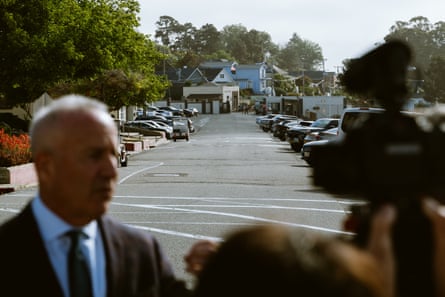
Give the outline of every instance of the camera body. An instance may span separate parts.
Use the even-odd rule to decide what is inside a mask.
[[[440,123],[433,123],[428,114],[420,114],[400,112],[391,113],[385,111],[377,115],[375,114],[366,121],[362,125],[351,130],[341,140],[328,142],[326,145],[314,147],[312,152],[313,158],[313,179],[314,185],[322,187],[329,192],[335,194],[349,194],[365,198],[374,203],[395,202],[401,197],[410,197],[431,196],[445,203],[445,133]],[[433,108],[430,114],[438,114],[442,112],[437,108]]]
[[[421,198],[427,194],[445,203],[445,122],[441,110],[434,109],[424,114],[411,114],[400,111],[408,97],[407,74],[411,61],[411,49],[402,41],[389,41],[359,58],[351,61],[342,79],[346,90],[350,93],[376,99],[385,110],[377,116],[370,117],[359,126],[352,129],[341,139],[313,148],[313,183],[330,193],[344,195],[367,201],[360,213],[354,242],[360,246],[366,246],[371,218],[374,212],[383,204],[390,203],[396,206],[398,214],[393,233],[393,243],[397,266],[397,296],[434,296],[435,289],[432,265],[433,241],[430,223],[421,211]]]

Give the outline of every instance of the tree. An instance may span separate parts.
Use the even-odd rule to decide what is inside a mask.
[[[195,36],[195,44],[194,51],[199,55],[210,55],[222,49],[222,45],[221,38],[221,34],[214,25],[210,24],[204,24],[200,29],[196,31]]]
[[[185,52],[190,51],[195,48],[195,36],[197,29],[190,23],[180,24],[177,20],[172,17],[168,16],[161,16],[159,20],[156,24],[158,28],[155,33],[155,38],[160,38],[163,45],[169,48],[173,52]]]
[[[235,58],[235,60],[241,64],[251,64],[265,61],[265,56],[267,52],[271,53],[276,52],[278,47],[272,42],[269,33],[258,31],[253,29],[248,31],[246,27],[240,24],[237,25],[233,25],[225,26],[221,34],[225,51]]]
[[[224,50],[221,49],[217,51],[205,56],[205,60],[220,60],[235,61],[236,59]]]
[[[246,44],[248,56],[247,54],[247,60],[251,63],[256,63],[260,62],[265,61],[266,57],[265,56],[267,52],[273,51],[276,46],[273,43],[269,34],[265,32],[261,32],[253,29],[248,32],[244,39]]]
[[[24,4],[19,0],[13,0],[9,1],[2,1],[0,5],[0,100],[3,104],[13,106],[17,103],[25,102],[31,98],[35,99],[43,93],[48,82],[59,76],[62,70],[50,71],[45,71],[53,68],[50,61],[46,59],[46,48],[47,40],[46,35],[48,30],[50,12],[48,8],[48,1],[42,0],[31,0]]]
[[[425,74],[425,82],[424,86],[425,98],[427,101],[434,102],[438,102],[445,103],[445,59],[437,56],[432,59],[428,69]]]
[[[133,73],[144,76],[140,81],[153,81],[155,86],[167,85],[154,74],[154,66],[162,57],[148,37],[136,31],[139,24],[138,14],[140,4],[135,0],[85,0],[81,1],[65,0],[55,0],[33,1],[34,5],[23,5],[21,0],[2,1],[0,20],[0,53],[2,64],[0,68],[0,100],[13,106],[31,102],[47,90],[57,90],[54,94],[59,94],[64,90],[80,89],[88,85],[84,82],[92,82],[115,70],[128,76]],[[121,103],[112,105],[115,107],[126,101],[122,98]],[[84,92],[93,93],[90,89]],[[159,93],[155,88],[154,93]]]
[[[276,95],[280,95],[284,96],[289,94],[290,93],[295,93],[296,87],[295,83],[293,80],[289,79],[284,76],[280,74],[274,74],[273,78],[273,82]]]
[[[161,16],[159,19],[156,23],[158,29],[155,32],[155,38],[159,38],[161,40],[161,44],[167,47],[169,47],[175,43],[176,37],[181,31],[181,26],[179,22],[175,19],[173,17],[167,16]]]
[[[392,39],[397,39],[405,41],[413,48],[416,66],[424,71],[428,68],[430,62],[432,57],[437,56],[445,59],[445,22],[439,22],[435,24],[431,24],[427,18],[420,16],[411,19],[407,22],[403,21],[397,21],[390,29],[390,33],[385,37],[385,41]]]
[[[302,70],[316,70],[321,65],[323,61],[323,57],[321,47],[317,44],[308,40],[301,39],[295,32],[293,35],[285,46],[278,55],[277,60],[280,67],[289,71]]]

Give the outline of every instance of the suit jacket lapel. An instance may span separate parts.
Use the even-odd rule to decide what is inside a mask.
[[[32,212],[31,206],[29,203],[16,219],[17,234],[20,236],[19,243],[22,247],[16,247],[27,251],[22,254],[24,263],[28,264],[22,268],[23,270],[23,280],[31,280],[32,284],[28,283],[24,285],[29,287],[34,292],[45,292],[45,296],[63,296],[63,293],[51,264],[38,229],[36,221]]]
[[[100,230],[104,245],[106,261],[106,267],[107,289],[107,297],[115,297],[120,296],[119,293],[120,282],[119,277],[119,271],[123,271],[119,266],[121,262],[117,260],[123,255],[121,253],[122,249],[121,245],[116,236],[112,236],[113,229],[114,228],[110,226],[114,223],[107,217],[104,217],[98,220]]]

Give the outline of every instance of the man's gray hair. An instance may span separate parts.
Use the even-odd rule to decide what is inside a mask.
[[[44,126],[46,122],[52,122],[56,120],[59,115],[65,112],[85,111],[92,112],[104,113],[109,114],[108,108],[106,104],[95,99],[80,95],[74,94],[69,94],[61,97],[51,102],[50,104],[39,109],[33,117],[29,130],[29,134],[31,138],[31,147],[35,146],[36,137],[35,137],[38,133],[39,127]]]

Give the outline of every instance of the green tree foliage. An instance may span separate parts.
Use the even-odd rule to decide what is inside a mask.
[[[222,35],[223,45],[226,51],[237,60],[239,64],[244,64],[249,62],[247,57],[249,55],[247,46],[244,39],[248,32],[247,28],[239,24],[240,25],[229,25],[224,27],[222,31]]]
[[[431,62],[425,74],[425,82],[424,87],[425,95],[425,99],[431,102],[436,102],[445,103],[445,59],[437,56],[432,58]]]
[[[314,70],[319,69],[323,62],[323,57],[321,47],[317,44],[308,40],[303,39],[299,37],[295,32],[287,44],[281,50],[278,56],[278,62],[281,68],[286,69],[289,71],[304,70]]]
[[[204,24],[200,29],[196,31],[195,36],[195,42],[194,51],[199,55],[210,55],[220,50],[222,46],[221,38],[221,34],[214,25],[210,24]]]
[[[290,93],[295,93],[296,89],[296,86],[294,80],[292,80],[280,74],[275,74],[273,78],[275,92],[277,96],[283,95],[281,96],[287,95]]]
[[[265,56],[266,52],[270,52],[275,50],[276,45],[274,45],[269,34],[265,32],[261,32],[253,29],[246,34],[245,40],[248,50],[247,60],[251,63],[255,63],[265,61],[266,57]]]
[[[420,16],[411,19],[407,22],[403,21],[397,21],[390,29],[390,33],[385,38],[386,41],[392,39],[398,39],[406,41],[413,49],[415,56],[415,60],[416,66],[423,70],[427,69],[432,57],[437,56],[445,58],[445,22],[439,22],[435,24],[431,24],[427,18]]]
[[[57,90],[56,95],[65,90],[79,90],[95,84],[85,83],[100,81],[111,73],[121,73],[128,77],[134,74],[141,79],[129,80],[129,84],[123,85],[131,90],[132,84],[147,85],[144,81],[148,81],[156,87],[154,93],[166,86],[166,82],[154,75],[154,66],[162,57],[150,39],[136,30],[139,25],[137,14],[139,10],[139,3],[135,0],[47,0],[24,4],[19,0],[2,1],[0,13],[0,34],[1,45],[0,50],[2,61],[0,76],[0,93],[3,100],[13,105],[32,101],[47,90]],[[122,101],[115,100],[112,106],[116,108],[130,102],[126,99],[138,98],[136,94],[132,97],[116,91],[106,90],[114,94],[118,94]],[[91,94],[96,93],[91,90],[84,90]]]
[[[169,48],[173,48],[173,46],[179,38],[182,32],[182,26],[177,20],[172,17],[168,16],[161,16],[156,23],[158,29],[157,29],[155,33],[155,38],[161,39],[161,44]]]
[[[424,85],[425,99],[434,102],[445,102],[444,91],[445,86],[444,81],[445,66],[443,61],[445,60],[445,22],[438,22],[432,25],[426,17],[419,16],[411,19],[407,22],[403,21],[399,21],[390,28],[390,32],[385,38],[385,40],[396,39],[404,40],[412,47],[415,57],[415,66],[424,78]]]
[[[18,103],[28,100],[28,98],[37,98],[45,90],[44,86],[59,75],[52,70],[51,57],[47,57],[48,53],[45,46],[49,40],[46,37],[49,24],[50,11],[48,9],[48,1],[44,0],[30,0],[25,3],[19,0],[1,1],[0,7],[0,100],[7,105],[12,105],[12,98],[16,99]]]
[[[241,64],[252,64],[266,61],[275,63],[280,52],[279,46],[273,43],[269,34],[254,29],[249,30],[241,24],[227,25],[220,32],[211,24],[207,24],[198,29],[192,26],[190,23],[182,24],[172,17],[168,16],[161,16],[158,22],[155,37],[161,44],[168,48],[172,56],[171,60],[175,60],[175,67],[194,66],[198,64],[190,65],[191,61],[198,62],[209,59],[223,59],[234,60]],[[297,60],[294,65],[301,64],[299,55],[303,55],[303,59],[307,65],[308,69],[315,68],[316,64],[323,60],[320,47],[316,44],[306,40],[300,39],[288,48],[282,49],[287,53],[283,54],[282,65],[287,66],[286,58]],[[295,70],[295,67],[291,68],[285,67],[287,69]]]
[[[272,42],[269,33],[258,31],[254,29],[248,30],[244,25],[239,24],[237,25],[233,25],[225,26],[221,32],[223,43],[223,47],[230,55],[234,57],[237,62],[241,64],[252,64],[265,61],[265,57],[266,53],[275,53],[278,47]]]

